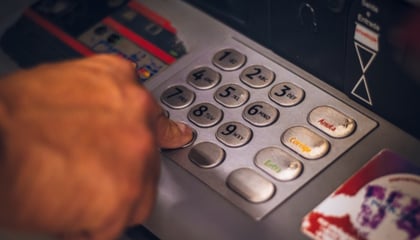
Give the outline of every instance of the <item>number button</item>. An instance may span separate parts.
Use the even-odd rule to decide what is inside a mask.
[[[221,142],[227,146],[230,147],[240,147],[246,144],[251,140],[252,136],[252,130],[244,125],[238,122],[227,122],[219,127],[216,133],[216,138]]]
[[[183,86],[179,85],[168,88],[164,91],[161,96],[161,100],[164,104],[173,109],[181,109],[186,107],[192,104],[195,98],[195,96],[194,92]]]
[[[192,107],[188,114],[188,117],[190,121],[197,125],[197,126],[206,128],[207,127],[211,127],[215,125],[221,121],[223,117],[223,112],[215,106],[209,103],[202,103]]]
[[[203,90],[210,89],[216,86],[221,80],[221,75],[215,71],[210,68],[206,67],[200,67],[190,72],[190,73],[187,78],[187,82],[194,87],[198,89]]]
[[[263,88],[269,85],[273,82],[275,78],[275,74],[272,71],[265,67],[260,65],[254,65],[245,69],[240,75],[240,80],[247,85],[253,88]]]
[[[243,114],[243,118],[250,123],[258,127],[262,127],[267,126],[271,124],[276,121],[279,115],[279,113],[276,108],[267,103],[263,102],[259,101],[261,102],[255,102],[251,104],[250,104],[244,109]]]
[[[244,65],[246,61],[246,56],[238,51],[234,49],[223,49],[215,54],[212,60],[213,64],[219,68],[225,71],[233,71],[238,69]]]
[[[281,106],[287,107],[296,105],[302,101],[304,99],[305,93],[303,89],[289,82],[284,82],[274,86],[271,90],[269,94],[270,99]]]
[[[249,98],[249,92],[240,86],[235,84],[229,84],[221,87],[216,91],[214,96],[215,100],[224,106],[229,108],[233,108],[238,107],[244,104]]]

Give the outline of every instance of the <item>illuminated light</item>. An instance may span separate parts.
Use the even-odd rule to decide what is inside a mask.
[[[138,75],[139,74],[141,78],[147,79],[151,77],[151,72],[148,70],[144,68],[140,68],[138,71]]]

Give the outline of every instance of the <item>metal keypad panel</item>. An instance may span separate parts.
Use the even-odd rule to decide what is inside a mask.
[[[153,90],[153,94],[159,99],[172,119],[188,123],[194,128],[197,134],[194,142],[185,148],[163,151],[164,155],[178,164],[256,220],[261,219],[319,173],[353,145],[376,127],[377,123],[299,76],[235,40],[230,40],[217,48],[211,48],[198,54],[193,63],[182,70]]]

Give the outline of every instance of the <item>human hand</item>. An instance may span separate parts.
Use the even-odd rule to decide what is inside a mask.
[[[0,228],[48,234],[65,238],[98,239],[112,239],[118,236],[126,226],[143,222],[150,212],[155,198],[159,172],[159,148],[176,148],[185,144],[192,139],[192,130],[185,125],[176,123],[166,118],[160,107],[146,90],[135,82],[135,73],[131,63],[117,56],[99,55],[90,58],[40,66],[30,70],[24,70],[5,77],[0,83]]]

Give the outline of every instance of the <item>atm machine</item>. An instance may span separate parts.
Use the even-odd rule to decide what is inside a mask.
[[[24,11],[18,21],[2,36],[1,49],[23,69],[42,62],[61,60],[104,52],[116,53],[136,63],[139,83],[147,87],[161,104],[170,118],[189,123],[195,130],[194,141],[177,150],[161,150],[162,166],[157,202],[150,218],[141,226],[127,230],[122,239],[356,239],[420,239],[420,126],[420,1],[338,0],[301,0],[297,1],[247,0],[88,0],[41,0]]]

